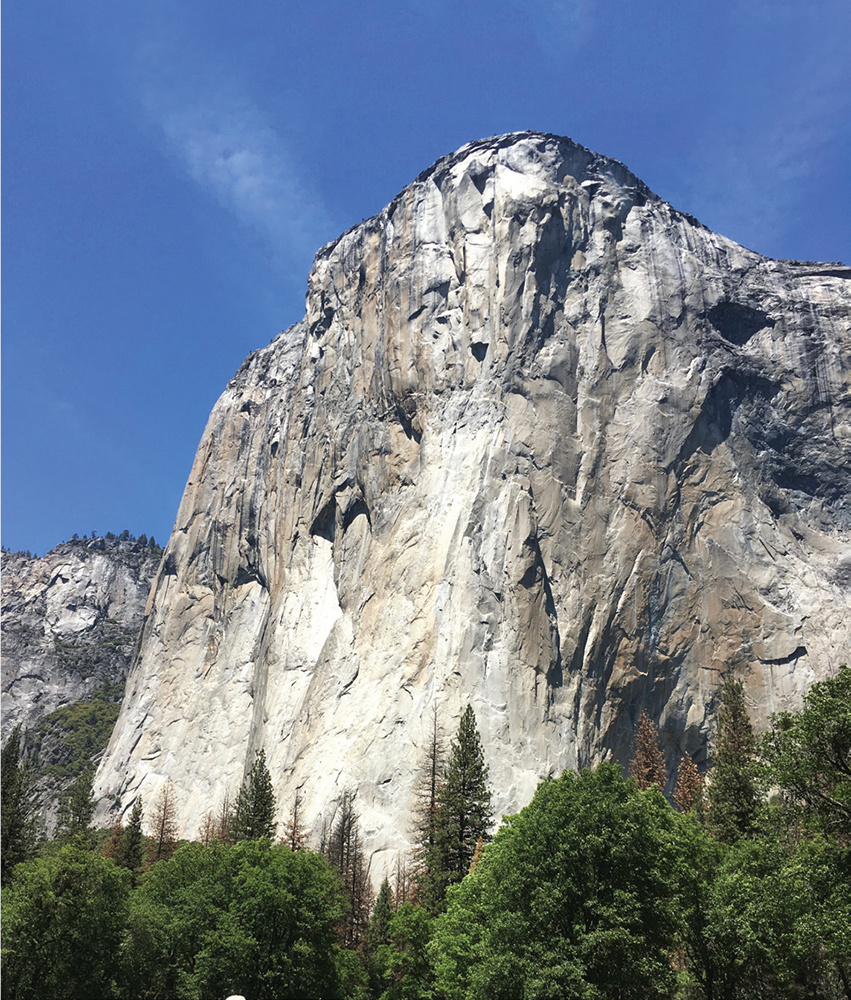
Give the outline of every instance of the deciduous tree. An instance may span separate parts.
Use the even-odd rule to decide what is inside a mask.
[[[818,822],[826,831],[835,835],[847,846],[851,843],[851,667],[843,665],[836,676],[814,684],[805,698],[803,709],[797,713],[785,712],[773,715],[771,729],[763,738],[760,745],[761,756],[769,764],[771,780],[782,788],[791,801],[801,806],[806,816]]]
[[[454,1000],[544,1000],[551,997],[667,1000],[675,995],[675,978],[668,955],[679,923],[677,879],[683,867],[676,835],[679,818],[658,791],[639,792],[615,764],[601,764],[594,772],[568,773],[539,785],[531,804],[515,816],[508,818],[472,873],[452,892],[446,913],[437,919],[435,948],[438,995]]]
[[[3,996],[20,1000],[106,1000],[112,998],[122,936],[126,926],[130,878],[128,873],[97,853],[88,850],[78,841],[62,847],[55,855],[30,861],[20,867],[14,885],[3,895]]]

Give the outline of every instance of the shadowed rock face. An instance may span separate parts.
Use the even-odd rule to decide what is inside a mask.
[[[703,748],[722,677],[732,671],[745,680],[756,718],[799,704],[807,687],[851,655],[850,269],[768,260],[712,233],[655,196],[623,166],[559,137],[524,132],[470,144],[424,173],[382,212],[319,251],[309,281],[306,317],[244,363],[211,414],[149,603],[141,648],[96,790],[128,801],[170,777],[176,786],[186,836],[227,787],[234,791],[259,747],[265,747],[282,814],[300,788],[305,818],[315,822],[344,788],[354,788],[368,846],[376,852],[405,846],[416,762],[436,700],[451,732],[468,700],[475,709],[500,813],[519,809],[541,777],[612,755],[626,760],[634,722],[645,706],[660,723],[672,771],[681,752]]]

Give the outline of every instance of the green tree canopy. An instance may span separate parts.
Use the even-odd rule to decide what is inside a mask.
[[[55,855],[27,862],[19,867],[12,888],[4,891],[2,915],[4,956],[3,965],[3,996],[20,1000],[98,1000],[113,997],[121,939],[126,927],[130,874],[77,842],[62,847]]]
[[[207,847],[189,843],[154,868],[133,896],[126,959],[127,993],[139,999],[169,997],[181,1000],[242,994],[254,1000],[278,1000],[283,997],[329,999],[340,997],[339,951],[335,929],[342,912],[340,883],[322,856],[306,850],[294,851],[261,838],[230,845],[216,840]]]
[[[851,841],[851,667],[843,665],[836,676],[814,684],[807,695],[801,713],[784,712],[772,716],[772,728],[761,740],[760,753],[769,766],[771,780],[782,788],[791,800],[801,805],[807,816],[818,821],[827,831],[840,837],[847,846]]]
[[[595,771],[565,772],[561,778],[541,783],[528,807],[505,822],[472,874],[450,892],[447,912],[438,919],[435,944],[437,984],[449,1000],[543,1000],[547,998],[670,1000],[675,984],[668,953],[677,928],[683,847],[675,832],[681,820],[657,790],[642,792],[613,764],[601,764]]]

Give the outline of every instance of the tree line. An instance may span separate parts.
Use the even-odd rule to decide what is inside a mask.
[[[13,735],[3,749],[3,997],[224,998],[234,992],[252,1000],[308,997],[362,1000],[543,1000],[548,997],[587,1000],[750,1000],[754,998],[851,999],[851,669],[843,666],[836,676],[813,686],[800,712],[776,714],[762,739],[754,735],[741,682],[726,681],[710,748],[712,767],[702,776],[689,757],[679,762],[672,804],[662,793],[667,773],[655,726],[645,714],[637,722],[628,775],[614,762],[542,781],[528,807],[504,819],[495,835],[488,772],[473,710],[467,706],[453,739],[447,741],[435,710],[419,767],[412,835],[414,849],[373,894],[353,792],[345,792],[320,833],[318,850],[309,849],[297,794],[276,843],[274,790],[262,750],[231,805],[227,798],[204,818],[197,842],[177,844],[173,788],[163,786],[146,821],[138,798],[126,827],[118,823],[100,846],[90,828],[91,789],[83,783],[65,802],[58,842],[26,861],[36,830],[26,806],[26,776]]]

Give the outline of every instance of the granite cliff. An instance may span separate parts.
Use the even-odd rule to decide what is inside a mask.
[[[58,708],[91,697],[100,687],[121,685],[126,678],[144,615],[145,604],[161,553],[136,539],[110,538],[77,539],[62,543],[42,557],[3,552],[2,593],[2,714],[4,739],[16,724],[28,731],[42,718]]]
[[[92,767],[107,743],[142,624],[144,607],[161,553],[160,549],[129,537],[84,538],[62,543],[42,557],[3,552],[2,601],[2,735],[4,743],[14,726],[20,725],[24,732],[24,747],[48,834],[56,825],[57,797],[85,768]]]
[[[712,232],[657,197],[622,165],[558,136],[522,132],[469,144],[423,173],[382,212],[320,250],[310,274],[305,318],[247,359],[212,410],[148,604],[141,644],[96,789],[120,810],[170,777],[176,787],[183,834],[194,836],[204,812],[237,787],[259,748],[265,748],[283,815],[300,788],[306,820],[316,825],[345,789],[354,789],[368,848],[375,853],[404,848],[417,758],[436,701],[450,731],[468,700],[475,708],[500,813],[525,805],[540,777],[606,757],[627,758],[635,720],[645,706],[659,723],[672,770],[683,751],[702,757],[721,679],[730,671],[743,678],[757,723],[774,710],[797,707],[809,685],[851,656],[851,268],[766,259]]]

